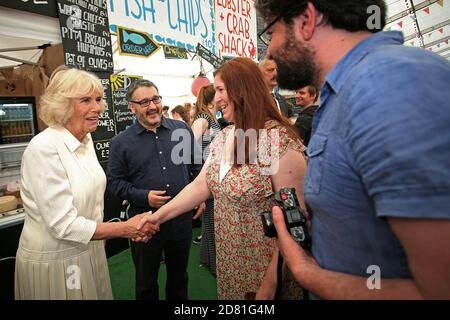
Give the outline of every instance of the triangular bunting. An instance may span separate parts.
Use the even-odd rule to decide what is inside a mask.
[[[432,33],[431,31],[428,35],[430,38],[432,34]]]
[[[437,47],[440,48],[440,44],[437,44]]]
[[[424,8],[424,13],[425,11],[428,15],[430,12],[430,11],[429,7],[425,7],[427,8]]]
[[[445,40],[445,42],[448,46],[448,40]]]
[[[403,25],[403,21],[401,21],[397,24],[400,26],[401,29]]]
[[[443,28],[439,28],[441,29],[438,29],[440,33],[443,33]]]
[[[416,42],[413,41],[409,43],[411,44],[409,45],[414,46],[414,43]]]
[[[444,0],[439,0],[438,3],[442,8],[444,5]]]

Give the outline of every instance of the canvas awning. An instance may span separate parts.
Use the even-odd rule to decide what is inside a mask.
[[[4,68],[16,66],[29,62],[36,63],[39,59],[43,51],[37,47],[49,44],[54,44],[61,43],[61,39],[59,31],[59,23],[58,19],[37,14],[21,11],[0,6],[0,68]],[[34,48],[35,49],[23,50],[25,48]],[[1,58],[7,56],[13,59]]]
[[[450,47],[449,43],[450,37],[450,0],[386,0],[388,10],[387,17],[387,24],[385,30],[399,30],[403,32],[405,37],[405,45],[411,46],[420,47],[438,54],[450,60]]]

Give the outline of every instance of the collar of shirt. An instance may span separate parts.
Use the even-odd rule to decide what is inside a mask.
[[[281,109],[278,99],[277,95],[275,91],[271,91],[271,93],[270,91],[271,95],[276,103],[276,105],[280,113],[281,113]]]
[[[387,32],[378,32],[370,36],[359,43],[353,48],[338,62],[327,76],[326,79],[326,84],[337,94],[346,82],[347,77],[349,76],[354,66],[358,64],[373,48],[377,47],[381,44],[402,44],[404,41],[403,33],[399,31],[391,31]]]
[[[135,124],[133,127],[136,134],[137,135],[141,134],[142,132],[146,132],[151,130],[146,129],[140,122],[136,120]],[[160,128],[170,129],[168,126],[167,121],[165,117],[161,116],[161,124],[157,129],[157,130]]]
[[[91,135],[89,132],[84,138],[82,142],[81,142],[68,130],[64,127],[60,126],[57,126],[52,129],[54,129],[60,133],[62,139],[67,147],[70,151],[70,152],[74,152],[79,148],[82,146],[87,147],[88,143],[92,140]]]

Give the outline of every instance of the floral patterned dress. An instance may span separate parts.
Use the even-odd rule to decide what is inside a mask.
[[[233,167],[232,166],[220,182],[220,173],[223,145],[220,141],[220,136],[211,145],[211,158],[208,164],[206,175],[208,186],[214,196],[215,230],[217,267],[217,289],[218,299],[244,299],[247,294],[256,293],[261,284],[267,267],[271,260],[275,244],[275,240],[264,235],[260,214],[271,209],[276,203],[273,197],[274,193],[272,189],[271,176],[262,172],[263,167],[267,166],[267,159],[271,156],[281,157],[289,148],[300,152],[304,148],[301,143],[288,137],[286,129],[273,120],[267,122],[263,131],[267,133],[267,139],[258,146],[258,159],[256,163]],[[301,298],[301,291],[299,287],[292,289],[292,285],[288,285],[290,295],[282,294],[288,298]],[[222,142],[228,134],[233,133],[233,126],[229,126],[221,132]],[[275,147],[275,152],[273,148],[264,148],[270,145]]]

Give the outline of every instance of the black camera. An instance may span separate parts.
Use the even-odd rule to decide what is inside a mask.
[[[307,220],[303,210],[299,205],[297,197],[296,198],[295,188],[282,188],[279,192],[275,194],[275,198],[282,210],[286,225],[293,239],[302,246],[302,248],[309,251],[311,246],[311,240],[306,225]],[[270,237],[277,237],[277,232],[273,220],[272,212],[264,212],[261,215],[265,236]]]

